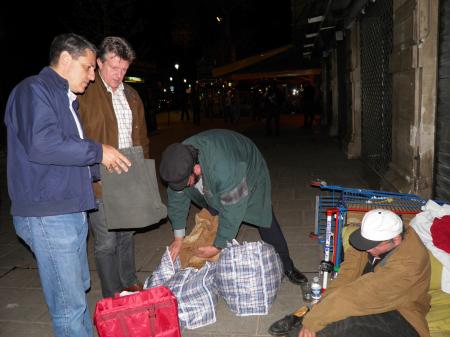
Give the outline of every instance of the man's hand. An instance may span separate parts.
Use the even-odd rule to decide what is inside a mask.
[[[131,167],[131,162],[122,154],[118,150],[111,146],[106,144],[102,144],[103,155],[103,159],[101,163],[105,166],[108,171],[111,172],[115,171],[117,174],[121,174],[123,172],[128,172],[128,167]]]
[[[204,247],[199,247],[196,254],[194,255],[200,258],[209,259],[213,257],[219,253],[220,251],[220,249],[214,246],[202,246]]]
[[[182,245],[183,239],[182,237],[176,237],[172,243],[170,244],[169,249],[170,255],[173,262],[179,254],[180,250]]]
[[[298,337],[316,337],[316,333],[310,330],[303,326],[299,333]]]

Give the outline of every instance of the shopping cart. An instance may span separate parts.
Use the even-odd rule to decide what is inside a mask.
[[[347,223],[348,216],[359,213],[361,217],[365,212],[379,208],[388,209],[404,217],[411,217],[421,211],[421,208],[427,201],[414,194],[406,194],[374,190],[349,188],[345,188],[340,186],[326,186],[320,185],[321,194],[316,197],[316,203],[315,234],[318,238],[319,242],[324,246],[324,259],[321,263],[320,270],[323,274],[323,288],[326,289],[328,275],[331,273],[337,274],[342,258],[342,246],[341,235],[343,226]]]

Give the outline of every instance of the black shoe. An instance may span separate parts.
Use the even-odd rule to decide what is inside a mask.
[[[294,267],[292,269],[285,272],[285,275],[288,277],[289,281],[295,284],[301,285],[302,284],[308,282],[308,280],[306,276],[302,274],[299,270]]]
[[[283,336],[288,334],[290,330],[300,326],[302,322],[303,318],[304,317],[299,317],[292,315],[288,315],[283,318],[275,322],[270,326],[268,330],[269,334],[273,335],[274,336]]]

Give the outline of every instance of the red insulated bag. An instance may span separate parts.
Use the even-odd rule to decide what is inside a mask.
[[[97,302],[94,317],[94,323],[96,326],[99,337],[180,337],[180,331],[176,298],[169,289],[163,286],[159,286],[126,296],[102,299]]]

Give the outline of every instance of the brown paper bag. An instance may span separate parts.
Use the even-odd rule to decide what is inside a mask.
[[[197,257],[194,255],[199,247],[212,245],[216,236],[219,218],[218,216],[212,216],[207,209],[203,209],[195,215],[195,226],[189,235],[185,237],[179,255],[182,269],[189,267],[200,269],[205,264],[205,260]],[[211,259],[214,261],[218,261],[219,253]]]

